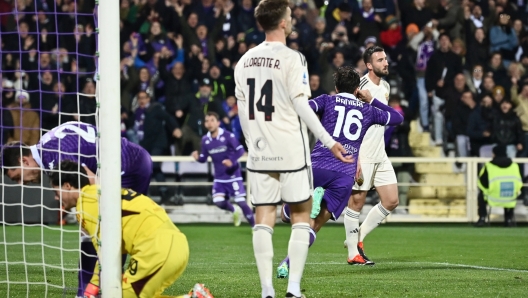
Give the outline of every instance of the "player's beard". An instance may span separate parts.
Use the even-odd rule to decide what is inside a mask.
[[[380,78],[387,76],[389,73],[388,66],[385,70],[385,68],[375,69],[374,67],[373,71],[376,76]]]

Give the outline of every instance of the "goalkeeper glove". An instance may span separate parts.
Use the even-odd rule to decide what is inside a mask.
[[[100,290],[99,286],[89,283],[84,292],[83,298],[97,298]]]

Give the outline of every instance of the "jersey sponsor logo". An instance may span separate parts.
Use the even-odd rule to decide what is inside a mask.
[[[225,146],[219,146],[221,147],[214,148],[208,151],[211,155],[213,154],[222,153],[226,151],[227,151],[227,147]]]
[[[283,157],[279,156],[271,156],[273,157],[265,156],[257,157],[259,156],[255,157],[251,157],[252,161],[257,162],[261,162],[278,161],[283,161],[284,159]]]
[[[254,145],[255,150],[259,151],[263,151],[267,146],[267,142],[266,141],[263,137],[260,137],[255,140]]]

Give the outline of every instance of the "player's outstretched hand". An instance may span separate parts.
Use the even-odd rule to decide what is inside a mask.
[[[232,161],[228,159],[224,159],[222,162],[222,164],[228,168],[231,168],[233,165]]]
[[[352,155],[347,155],[347,153],[343,146],[338,142],[336,142],[334,146],[331,149],[331,151],[336,158],[343,162],[348,163],[353,163],[354,161]]]
[[[193,151],[191,155],[195,160],[198,160],[199,158],[198,151]]]
[[[356,96],[359,99],[365,102],[369,103],[371,102],[373,98],[369,90],[365,89],[361,90],[358,90]]]

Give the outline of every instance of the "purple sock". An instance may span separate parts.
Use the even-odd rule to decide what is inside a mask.
[[[311,247],[315,241],[316,239],[316,233],[311,227],[310,229],[310,234],[309,247]],[[280,264],[286,263],[289,268],[289,256],[287,256]]]
[[[235,210],[234,207],[229,201],[224,199],[224,200],[217,201],[213,201],[215,205],[221,209],[226,210],[232,212],[236,211]]]
[[[77,296],[82,297],[84,293],[86,287],[91,280],[97,259],[96,255],[98,255],[92,243],[90,242],[81,242],[81,252],[80,269],[78,273],[78,289]]]
[[[247,220],[251,227],[254,227],[255,224],[254,217],[253,213],[251,209],[248,205],[245,200],[241,200],[236,202],[238,205],[242,210],[244,214],[244,216]]]

